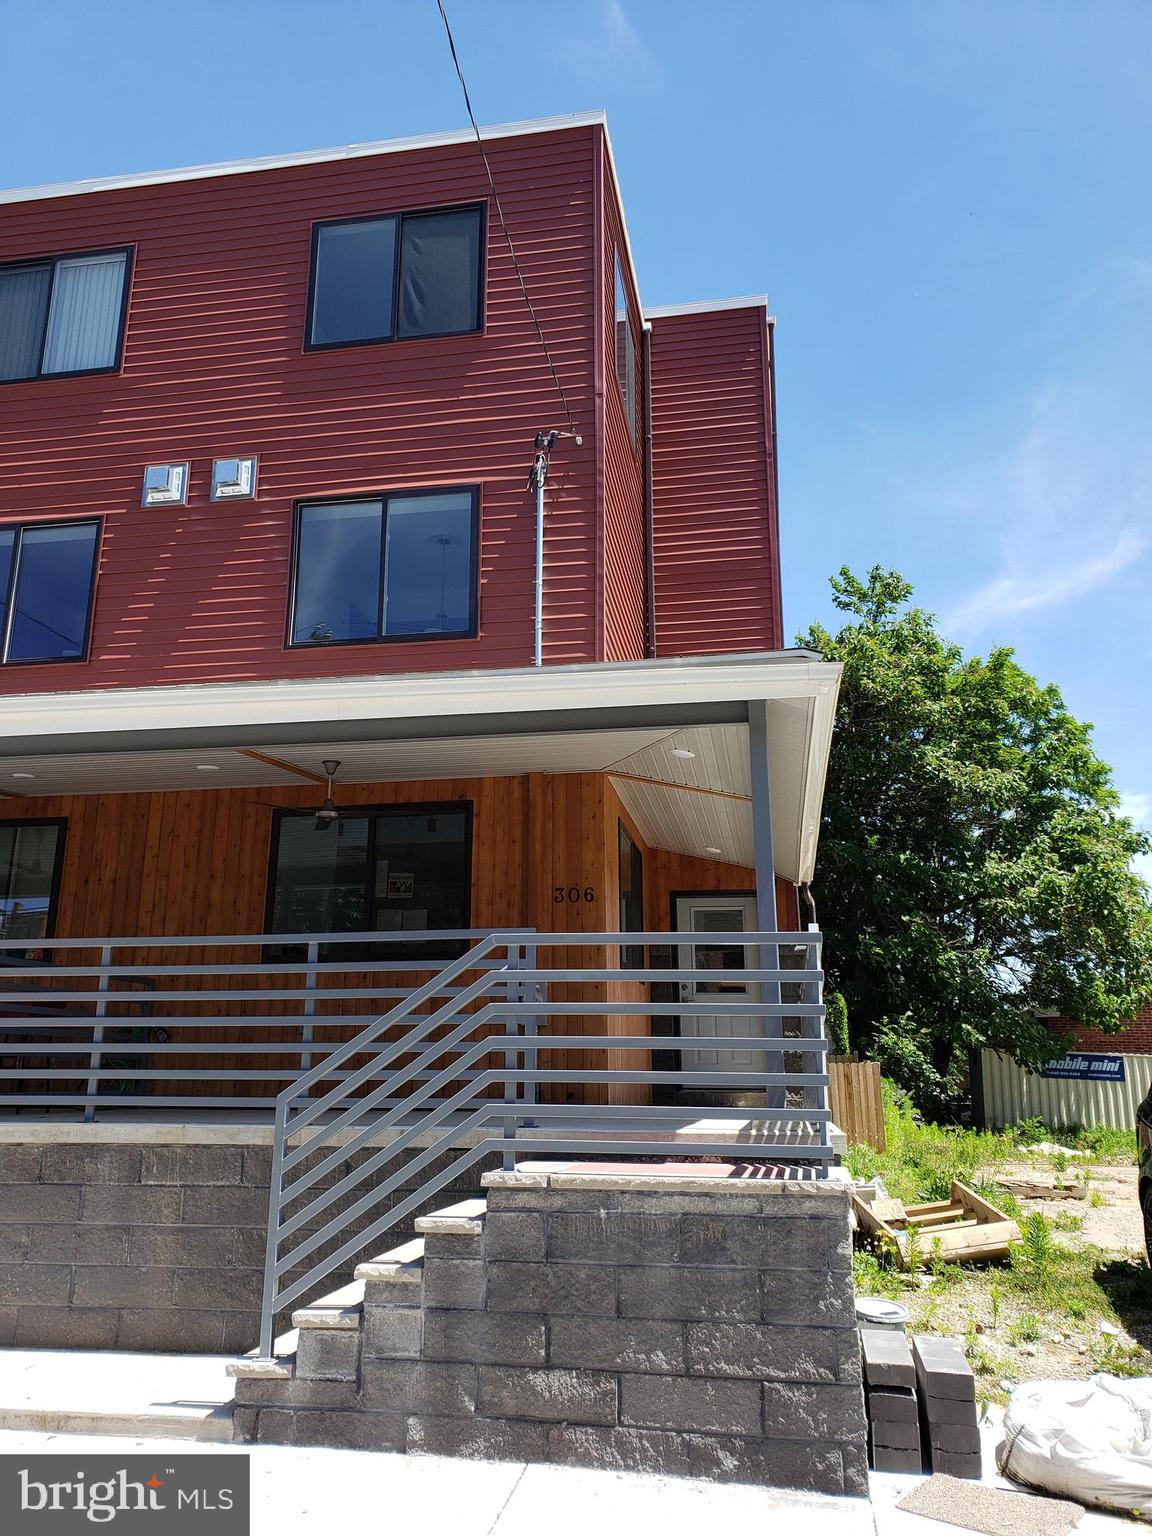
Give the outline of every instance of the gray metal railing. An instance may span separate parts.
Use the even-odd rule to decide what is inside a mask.
[[[640,1157],[699,1156],[808,1165],[818,1177],[832,1161],[818,932],[691,935],[595,933],[525,934],[493,931],[282,1092],[276,1102],[260,1353],[271,1355],[276,1317],[478,1162],[496,1153],[512,1168],[517,1153]],[[759,966],[726,972],[706,965],[621,965],[621,944],[636,947],[740,948],[761,957]],[[660,1089],[670,1103],[553,1103],[538,1092],[578,1086],[618,1096],[629,1087],[645,1098]],[[565,1031],[564,1020],[632,1018],[645,1023],[627,1035]],[[604,953],[602,965],[538,965],[539,953],[575,948]],[[614,987],[637,995],[557,997],[556,989],[590,991]],[[747,1102],[704,1102],[709,1129],[693,1131],[704,1093]],[[647,1066],[621,1066],[610,1058],[624,1052],[644,1055]],[[678,1055],[678,1065],[653,1067],[656,1052]],[[579,1053],[581,1065],[567,1065],[566,1053]],[[658,1020],[669,1033],[651,1034]]]
[[[377,1020],[396,1001],[410,998],[419,981],[440,974],[446,945],[464,950],[486,936],[474,930],[382,933],[98,937],[0,940],[0,1111],[80,1110],[87,1121],[101,1113],[129,1108],[271,1110],[277,1092]],[[51,963],[23,958],[7,964],[6,953],[51,955]],[[300,950],[300,957],[267,959],[286,950]],[[426,947],[435,946],[441,958],[429,957]]]

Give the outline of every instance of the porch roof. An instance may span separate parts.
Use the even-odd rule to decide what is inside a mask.
[[[812,877],[840,667],[806,650],[520,669],[25,694],[6,698],[0,730],[0,792],[28,796],[321,782],[320,759],[340,758],[345,783],[543,772],[607,771],[646,839],[656,847],[750,866],[753,862],[747,727],[749,701],[767,703],[775,862],[779,876],[799,883]]]

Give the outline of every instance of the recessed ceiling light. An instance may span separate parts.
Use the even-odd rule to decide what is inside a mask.
[[[34,779],[37,777],[35,774],[27,772],[13,772],[11,776],[18,779]]]
[[[722,855],[723,850],[717,847],[710,847],[705,847],[704,852],[708,854],[717,855]]]
[[[694,759],[696,755],[694,751],[681,747],[671,749],[672,755],[683,759]]]
[[[211,772],[215,772],[220,771],[219,765],[206,763],[196,765],[198,771]]]

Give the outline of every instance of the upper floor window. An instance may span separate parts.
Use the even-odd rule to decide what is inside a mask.
[[[408,492],[365,499],[303,503],[297,507],[293,597],[289,633],[291,646],[473,635],[476,628],[476,581],[475,562],[478,497],[474,490]]]
[[[86,654],[99,527],[95,521],[0,527],[0,661],[7,663],[82,660]]]
[[[108,371],[119,366],[126,306],[129,253],[125,249],[51,258],[0,267],[0,381],[30,380],[38,377]]]
[[[309,312],[308,346],[314,348],[466,333],[481,329],[483,207],[479,206],[320,223],[314,227]]]
[[[634,446],[638,435],[638,394],[636,342],[631,317],[630,306],[620,258],[617,252],[615,263],[615,364],[629,430]]]

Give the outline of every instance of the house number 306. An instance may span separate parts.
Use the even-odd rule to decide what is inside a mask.
[[[559,885],[554,888],[554,904],[582,902],[589,903],[596,901],[596,888],[590,885],[582,887],[578,885],[565,886]]]

